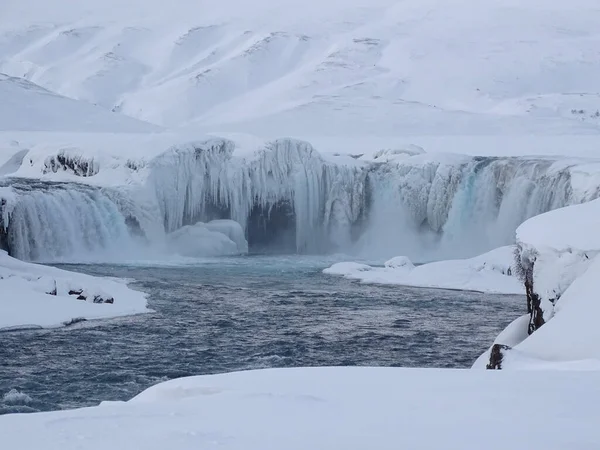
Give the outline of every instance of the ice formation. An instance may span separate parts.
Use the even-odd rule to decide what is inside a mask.
[[[419,261],[452,257],[468,257],[514,242],[514,229],[525,220],[543,212],[597,198],[599,182],[584,171],[586,161],[559,162],[546,158],[473,157],[447,154],[427,154],[414,149],[378,152],[374,157],[323,157],[307,142],[287,138],[258,143],[244,152],[235,140],[214,137],[186,144],[172,145],[168,150],[144,156],[138,152],[126,159],[69,147],[24,155],[17,148],[22,164],[13,170],[12,176],[43,177],[43,181],[16,179],[4,181],[1,240],[14,256],[27,260],[80,259],[90,253],[116,255],[120,249],[143,245],[165,246],[167,235],[186,226],[218,220],[233,220],[240,225],[250,249],[307,253],[334,251],[356,252],[386,258],[402,254]],[[120,182],[110,174],[127,174]],[[240,236],[233,240],[244,253]],[[220,230],[231,240],[230,230]]]
[[[247,253],[248,249],[247,242],[244,237],[243,230],[238,223],[230,220],[219,220],[206,223],[199,222],[193,225],[187,225],[180,228],[168,235],[167,244],[170,250],[182,256],[197,257],[209,257],[214,256],[237,255]]]

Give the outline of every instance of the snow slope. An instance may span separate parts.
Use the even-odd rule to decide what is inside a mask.
[[[44,0],[5,0],[0,7],[0,72],[28,79],[59,94],[97,104],[155,124],[206,131],[237,131],[272,137],[440,135],[598,134],[600,121],[600,65],[597,61],[599,12],[595,0],[575,0],[564,3],[542,1],[493,0],[484,3],[471,0],[346,0],[311,1],[287,0],[282,2],[229,0],[219,2],[174,0],[167,9],[157,0],[82,2],[63,0],[50,6]]]
[[[10,77],[0,73],[0,131],[37,131],[118,132],[148,132],[159,131],[160,127],[121,115],[83,101],[79,101],[59,95],[22,78]]]
[[[514,246],[508,246],[499,248],[485,254],[470,259],[441,261],[415,266],[405,257],[396,257],[386,262],[384,267],[373,267],[368,265],[352,262],[343,262],[337,263],[324,270],[324,274],[339,275],[349,279],[359,280],[364,283],[397,285],[454,289],[506,294],[522,294],[524,290],[522,283],[514,276],[513,259]]]
[[[58,412],[0,416],[0,435],[6,448],[60,450],[78,449],[135,448],[147,450],[217,448],[225,450],[306,449],[324,450],[405,449],[518,450],[590,450],[600,447],[600,437],[598,433],[600,389],[595,372],[556,371],[543,372],[536,383],[531,383],[532,373],[524,371],[493,373],[480,371],[383,368],[312,368],[308,369],[275,369],[176,379],[152,387],[128,402],[106,402],[97,407]]]
[[[148,312],[145,294],[128,288],[124,281],[94,277],[50,267],[22,262],[7,255],[4,251],[0,250],[0,329],[55,327],[66,325],[84,319],[101,319]]]

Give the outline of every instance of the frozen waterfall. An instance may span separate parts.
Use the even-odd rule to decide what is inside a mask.
[[[248,231],[250,244],[259,239],[257,228],[267,227],[270,220],[278,221],[292,228],[295,242],[292,250],[300,252],[314,252],[330,246],[330,234],[350,236],[351,228],[364,204],[364,175],[358,168],[326,163],[308,143],[284,139],[269,143],[249,160],[233,160],[234,143],[226,140],[216,139],[190,146],[173,148],[153,162],[149,184],[155,191],[166,231],[174,231],[182,226],[208,220],[229,218],[239,223]],[[249,228],[249,222],[253,217],[260,221]],[[277,216],[290,215],[289,221]]]
[[[84,259],[90,254],[111,251],[120,252],[125,251],[130,241],[128,227],[124,217],[116,206],[101,190],[73,184],[22,183],[14,186],[19,199],[12,207],[7,225],[7,243],[12,255],[22,260],[55,261],[64,257]]]
[[[415,260],[470,256],[513,242],[515,228],[529,217],[560,207],[589,200],[598,196],[598,189],[584,192],[574,188],[571,167],[544,158],[501,158],[414,154],[391,161],[356,161],[351,158],[325,159],[306,142],[284,139],[273,141],[253,152],[240,156],[234,143],[225,139],[213,139],[174,147],[143,163],[130,165],[141,181],[116,188],[102,188],[76,183],[56,183],[24,180],[7,182],[12,194],[0,206],[0,237],[13,255],[21,259],[50,261],[104,254],[116,255],[134,247],[146,246],[168,251],[169,245],[174,246],[171,235],[184,227],[199,224],[190,235],[208,239],[202,223],[230,218],[239,224],[251,251],[274,251],[316,253],[339,251],[377,257],[408,256]],[[227,236],[228,254],[236,252]],[[237,236],[237,249],[246,249]],[[98,164],[97,173],[107,170]]]

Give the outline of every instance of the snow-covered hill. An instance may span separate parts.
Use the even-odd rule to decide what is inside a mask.
[[[116,132],[146,132],[159,131],[160,127],[109,111],[95,105],[65,97],[50,91],[22,78],[10,77],[0,73],[0,131],[41,131]]]
[[[96,104],[156,124],[207,131],[237,131],[269,136],[359,135],[458,134],[600,133],[600,63],[598,59],[600,11],[595,0],[574,0],[567,2],[496,0],[481,3],[473,0],[329,0],[325,2],[290,0],[276,2],[232,0],[210,1],[173,0],[167,9],[163,2],[143,0],[90,2],[64,0],[50,4],[42,0],[3,0],[0,10],[0,72],[23,77],[60,94]]]

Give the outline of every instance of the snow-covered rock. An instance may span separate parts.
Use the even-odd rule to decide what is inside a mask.
[[[124,281],[96,277],[67,271],[56,268],[23,262],[11,257],[4,251],[0,250],[0,329],[28,328],[33,327],[58,327],[82,320],[108,318],[148,312],[146,294],[128,288]]]
[[[400,285],[478,291],[491,293],[514,294],[522,294],[524,290],[520,280],[514,276],[513,259],[514,246],[508,246],[499,248],[471,259],[439,261],[416,266],[406,257],[396,257],[386,262],[384,267],[376,267],[353,262],[346,262],[336,263],[322,272],[332,275],[341,275],[349,279],[359,280],[364,283]]]
[[[517,319],[493,343],[502,347],[501,364],[492,364],[504,369],[536,366],[547,367],[558,367],[562,364],[586,364],[588,360],[600,362],[600,351],[597,345],[600,339],[596,322],[600,312],[600,303],[596,301],[600,287],[600,241],[597,230],[600,225],[600,202],[596,200],[584,204],[567,207],[534,217],[517,228],[517,268],[526,287],[528,315]],[[481,368],[489,361],[490,350],[475,362],[474,367]],[[495,351],[498,357],[498,346]]]

